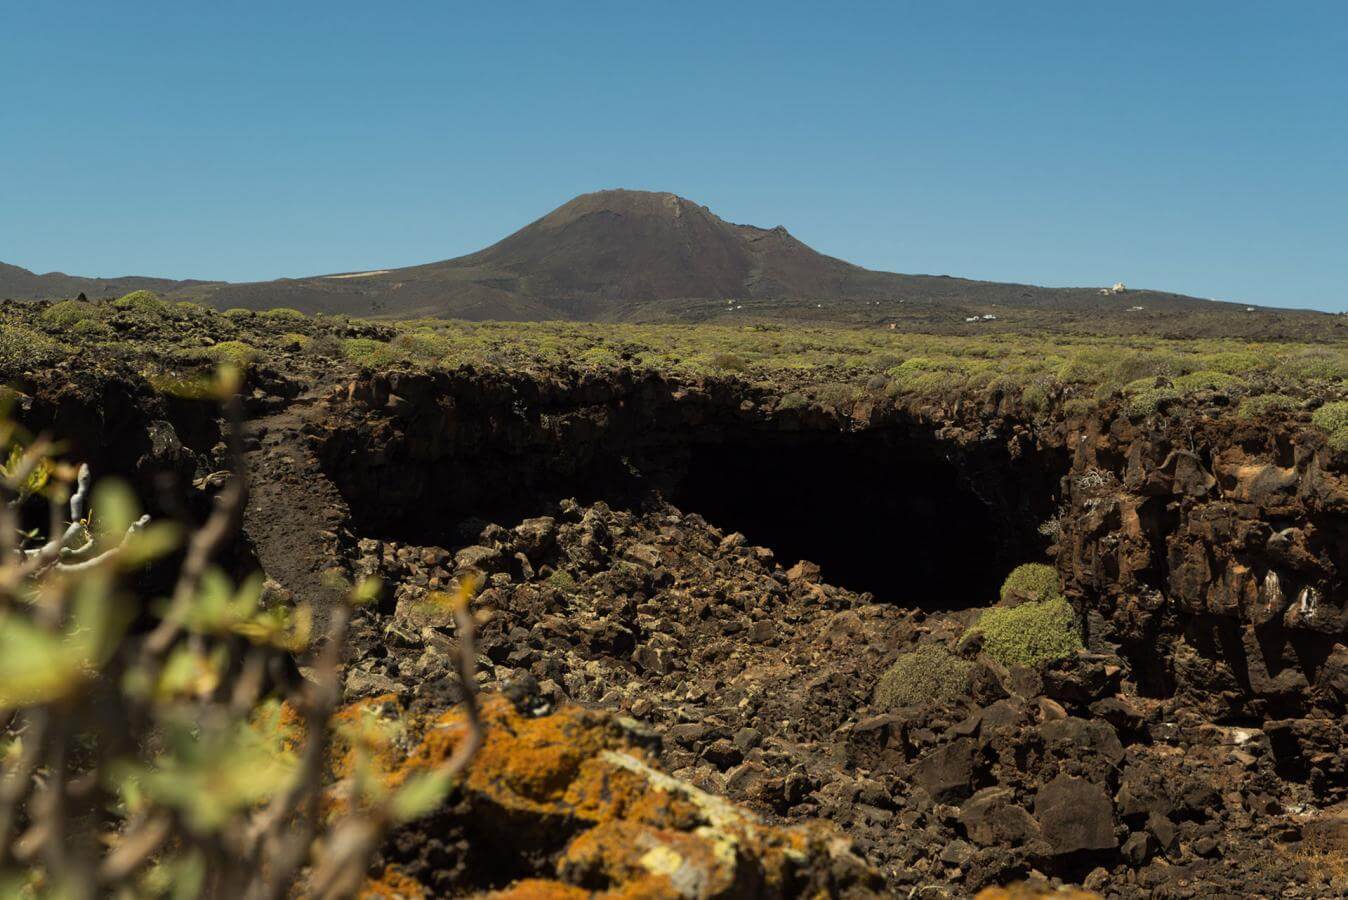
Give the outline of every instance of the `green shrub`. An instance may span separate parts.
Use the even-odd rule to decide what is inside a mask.
[[[1065,416],[1081,416],[1088,415],[1097,408],[1098,403],[1095,399],[1087,397],[1075,397],[1065,401],[1062,406]]]
[[[892,395],[904,394],[933,395],[960,389],[968,380],[972,365],[956,359],[941,359],[926,357],[912,357],[888,372],[893,379],[887,391]]]
[[[29,369],[44,365],[54,360],[63,350],[62,345],[46,335],[23,326],[4,325],[0,327],[0,369],[10,370]]]
[[[97,319],[88,318],[76,321],[69,329],[71,334],[84,338],[103,338],[112,337],[115,333],[113,329],[107,322]]]
[[[859,399],[860,391],[856,386],[843,383],[829,383],[812,386],[809,390],[818,403],[827,408],[838,409],[849,407]]]
[[[777,411],[802,409],[808,407],[808,400],[801,392],[787,392],[778,402],[776,407]]]
[[[1238,417],[1249,419],[1256,419],[1274,412],[1292,411],[1298,409],[1301,404],[1298,399],[1284,394],[1276,393],[1269,393],[1246,398],[1240,402],[1237,412]]]
[[[342,341],[330,334],[321,334],[314,337],[302,348],[307,355],[320,358],[334,359],[343,357],[345,353]]]
[[[59,328],[69,328],[80,322],[98,318],[99,314],[96,306],[91,303],[72,300],[65,300],[54,304],[46,309],[41,314],[41,319],[45,324]]]
[[[277,307],[262,311],[260,314],[264,317],[282,321],[306,321],[308,318],[304,313],[296,309],[284,307]]]
[[[743,356],[733,353],[716,353],[710,358],[709,363],[712,368],[725,371],[742,372],[748,368],[748,362]]]
[[[1312,414],[1312,424],[1326,432],[1333,433],[1348,426],[1348,401],[1338,401],[1324,404]]]
[[[1302,350],[1282,360],[1279,367],[1280,371],[1296,379],[1333,380],[1348,378],[1348,354],[1341,350],[1334,350],[1319,348],[1312,348]]]
[[[300,350],[306,350],[312,343],[314,339],[310,336],[305,334],[293,332],[281,334],[278,340],[285,349]]]
[[[1241,379],[1229,374],[1213,371],[1199,371],[1178,377],[1173,380],[1173,387],[1183,394],[1187,394],[1203,390],[1228,390],[1243,383]]]
[[[411,357],[430,360],[440,358],[449,354],[453,348],[452,342],[445,336],[429,329],[419,329],[397,335],[390,343],[392,347],[405,351]]]
[[[205,357],[219,363],[230,363],[243,368],[249,367],[258,357],[258,351],[250,345],[241,341],[224,341],[203,349],[200,353]]]
[[[1041,413],[1047,411],[1051,404],[1051,398],[1052,384],[1042,379],[1036,379],[1023,387],[1021,393],[1021,401],[1026,410],[1032,413]]]
[[[968,692],[973,663],[957,656],[940,644],[929,644],[902,655],[879,677],[874,694],[877,707],[890,709],[927,703],[950,701]]]
[[[1271,360],[1268,354],[1260,353],[1253,351],[1225,351],[1205,355],[1201,359],[1206,370],[1235,375],[1246,372],[1270,368]]]
[[[1327,443],[1331,451],[1337,456],[1341,456],[1348,455],[1348,427],[1342,427],[1331,433]]]
[[[1001,587],[1000,596],[1003,601],[1015,597],[1026,600],[1037,601],[1050,599],[1061,595],[1062,591],[1060,580],[1056,571],[1052,566],[1042,563],[1027,563],[1017,566],[1008,576]]]
[[[1031,602],[1012,607],[995,607],[984,612],[975,625],[975,630],[983,635],[985,652],[1003,665],[1033,665],[1069,656],[1082,646],[1073,610],[1065,599],[1057,597],[1037,602]]]
[[[211,311],[209,307],[199,303],[191,301],[179,301],[174,304],[174,309],[189,316],[200,317],[208,317]]]
[[[1171,387],[1155,387],[1134,393],[1126,402],[1125,409],[1130,418],[1137,419],[1145,418],[1157,413],[1165,402],[1178,399],[1182,396],[1179,391]]]
[[[227,309],[222,312],[222,315],[234,318],[246,318],[255,315],[255,311],[250,309],[237,307]]]
[[[1145,377],[1152,378],[1159,376],[1175,377],[1193,370],[1194,366],[1192,359],[1170,351],[1141,351],[1128,353],[1115,354],[1109,373],[1114,381],[1122,383],[1129,383]]]
[[[369,338],[348,338],[341,341],[343,356],[361,366],[370,368],[389,365],[401,360],[402,356],[393,348],[388,343]]]
[[[114,306],[119,309],[147,313],[156,314],[162,311],[165,305],[154,292],[147,290],[137,290],[124,295],[114,301]]]

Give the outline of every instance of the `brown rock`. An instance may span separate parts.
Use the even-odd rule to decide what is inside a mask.
[[[1060,775],[1040,789],[1035,798],[1035,815],[1044,839],[1056,855],[1066,855],[1080,851],[1112,849],[1118,845],[1114,830],[1114,808],[1109,796],[1101,786],[1093,782],[1067,775]]]

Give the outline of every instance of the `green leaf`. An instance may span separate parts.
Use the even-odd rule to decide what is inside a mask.
[[[92,508],[95,534],[102,547],[107,548],[119,545],[124,538],[128,529],[139,516],[139,504],[133,492],[126,483],[116,479],[105,479],[98,482],[93,491]]]
[[[349,602],[355,606],[362,606],[373,602],[378,598],[382,588],[382,580],[374,576],[368,576],[363,578],[352,587],[349,596]]]
[[[43,704],[63,697],[84,680],[88,663],[84,648],[62,636],[43,631],[25,618],[10,614],[0,616],[0,708],[17,708]]]
[[[407,779],[390,800],[390,811],[395,820],[401,823],[409,822],[435,811],[445,800],[453,786],[453,775],[445,766],[433,770],[415,773]]]
[[[173,552],[179,545],[181,537],[181,529],[176,524],[168,522],[154,522],[132,536],[117,558],[119,564],[125,569],[133,569]]]

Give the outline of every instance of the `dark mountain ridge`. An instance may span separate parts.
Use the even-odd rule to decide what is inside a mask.
[[[384,317],[437,317],[479,320],[711,321],[765,319],[955,326],[990,315],[1039,327],[1084,326],[1113,331],[1144,331],[1275,337],[1303,333],[1333,321],[1332,330],[1343,328],[1342,318],[1306,311],[1269,310],[1149,290],[1110,293],[1099,288],[1057,288],[872,271],[815,251],[781,227],[764,228],[727,222],[703,206],[673,194],[626,190],[607,190],[581,195],[485,249],[458,258],[410,267],[248,283],[185,281],[133,277],[86,279],[57,273],[41,275],[0,264],[0,297],[46,299],[84,294],[95,299],[145,287],[175,299],[193,299],[222,309],[292,307],[305,312]]]

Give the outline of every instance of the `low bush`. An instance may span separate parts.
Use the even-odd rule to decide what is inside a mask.
[[[341,341],[343,355],[351,361],[363,367],[372,368],[391,364],[401,360],[403,356],[386,342],[368,338],[349,338]]]
[[[189,316],[200,317],[206,317],[210,315],[212,309],[202,304],[191,301],[179,301],[174,304],[174,309]]]
[[[1012,607],[995,607],[984,612],[975,624],[975,630],[983,636],[985,653],[1004,665],[1021,665],[1032,666],[1071,655],[1083,645],[1077,629],[1074,611],[1064,598],[1054,598]]]
[[[154,292],[147,290],[137,290],[124,295],[114,301],[114,305],[117,309],[156,314],[164,310],[165,305]]]
[[[1210,370],[1200,371],[1177,377],[1173,381],[1173,387],[1182,393],[1187,394],[1202,390],[1229,390],[1242,384],[1242,380],[1234,375]]]
[[[1062,592],[1059,576],[1052,566],[1041,563],[1027,563],[1015,567],[1005,580],[1000,591],[1000,597],[1004,601],[1014,598],[1025,600],[1040,601],[1060,596]]]
[[[1348,401],[1338,401],[1324,404],[1312,414],[1312,424],[1325,432],[1333,433],[1348,426]]]
[[[820,405],[837,410],[841,410],[845,407],[849,407],[860,398],[860,392],[858,388],[852,385],[843,383],[826,383],[812,386],[809,390]]]
[[[389,343],[392,347],[405,352],[409,357],[431,361],[447,356],[453,348],[453,343],[446,337],[430,329],[420,329],[399,334]]]
[[[54,360],[63,350],[62,345],[46,335],[23,326],[5,325],[0,327],[0,370],[17,370],[28,369],[44,365]]]
[[[1280,371],[1295,379],[1302,380],[1335,380],[1348,379],[1348,354],[1339,349],[1307,348],[1291,354],[1281,361]]]
[[[1312,417],[1312,424],[1329,434],[1328,446],[1336,456],[1348,455],[1348,401],[1337,401],[1325,404],[1315,411]]]
[[[82,321],[92,320],[100,318],[98,309],[94,304],[75,300],[64,300],[56,303],[44,310],[41,314],[42,323],[58,328],[69,328]]]
[[[1207,354],[1203,357],[1203,365],[1207,370],[1234,375],[1270,368],[1271,360],[1268,354],[1251,351],[1223,351],[1215,353]]]
[[[1337,430],[1330,434],[1327,444],[1331,451],[1337,456],[1343,456],[1348,455],[1348,426]]]
[[[1237,409],[1237,416],[1246,419],[1256,419],[1274,412],[1292,411],[1299,408],[1301,404],[1298,399],[1284,394],[1276,393],[1271,393],[1244,398]]]
[[[1087,397],[1076,397],[1065,400],[1062,407],[1065,415],[1070,416],[1084,416],[1090,414],[1098,407],[1098,403],[1095,399]]]
[[[716,353],[709,359],[709,364],[712,368],[724,371],[737,372],[744,372],[748,367],[748,362],[743,356],[733,353]]]
[[[294,322],[298,322],[307,321],[308,317],[302,312],[296,309],[284,307],[277,307],[262,311],[261,316],[274,320]]]
[[[234,341],[224,341],[203,349],[200,353],[206,358],[219,363],[229,363],[246,369],[258,358],[258,350],[243,341]]]
[[[1154,387],[1132,393],[1128,398],[1125,404],[1125,410],[1131,419],[1141,419],[1149,417],[1158,413],[1164,403],[1182,398],[1181,392],[1172,387]]]
[[[973,663],[957,656],[940,644],[929,644],[902,655],[880,676],[874,694],[876,705],[887,709],[953,700],[969,691]]]
[[[115,333],[112,327],[105,321],[90,318],[77,320],[69,329],[71,334],[86,339],[100,339],[112,337]]]
[[[314,337],[302,348],[306,355],[321,358],[336,359],[344,356],[344,348],[341,340],[329,334],[321,334]]]

